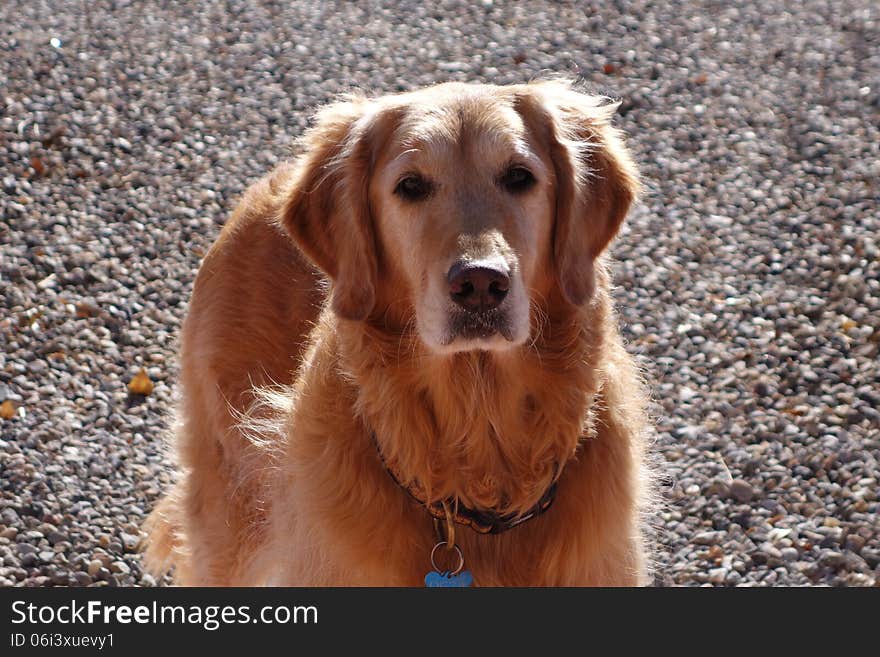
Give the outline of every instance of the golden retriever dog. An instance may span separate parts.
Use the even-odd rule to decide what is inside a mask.
[[[184,585],[424,585],[427,574],[467,571],[478,586],[635,586],[646,582],[648,568],[641,519],[651,491],[645,465],[644,396],[636,369],[621,343],[609,295],[610,278],[605,253],[638,192],[637,172],[617,130],[609,123],[617,105],[579,91],[564,80],[506,86],[451,83],[380,98],[349,96],[319,111],[295,162],[283,164],[248,190],[201,266],[182,333],[182,400],[177,431],[180,479],[148,519],[148,561],[157,571],[174,566],[176,581]]]

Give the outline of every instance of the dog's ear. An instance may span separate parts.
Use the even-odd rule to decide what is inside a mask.
[[[332,308],[340,317],[357,320],[366,318],[374,307],[376,295],[377,253],[368,193],[376,144],[380,126],[385,123],[383,113],[375,102],[362,98],[352,98],[327,106],[318,113],[314,126],[307,131],[302,141],[303,153],[297,162],[293,182],[282,210],[281,221],[303,253],[318,267],[328,275],[332,282]]]
[[[553,164],[556,181],[556,214],[553,243],[553,257],[559,285],[566,300],[575,305],[581,305],[591,298],[595,288],[595,261],[611,242],[639,191],[637,170],[617,130],[609,124],[618,104],[606,102],[604,98],[576,92],[569,83],[553,81],[534,83],[523,87],[516,97],[517,107],[529,128],[547,143]]]

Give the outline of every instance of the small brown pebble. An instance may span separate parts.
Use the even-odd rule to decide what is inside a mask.
[[[753,499],[755,492],[751,484],[744,480],[740,479],[734,479],[729,486],[729,495],[739,502],[742,503],[748,503]]]
[[[15,415],[16,409],[14,403],[10,400],[4,400],[0,406],[0,417],[7,420],[12,419]]]

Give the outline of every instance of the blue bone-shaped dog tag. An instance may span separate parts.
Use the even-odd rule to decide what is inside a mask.
[[[470,571],[464,570],[456,575],[452,574],[450,570],[442,573],[435,571],[429,572],[425,577],[425,586],[434,588],[437,587],[470,587],[473,583],[473,578]]]

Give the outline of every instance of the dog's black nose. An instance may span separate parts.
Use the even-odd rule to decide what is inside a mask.
[[[498,307],[509,291],[510,279],[507,272],[496,266],[483,263],[475,264],[460,262],[453,265],[449,271],[447,277],[451,299],[457,304],[469,312],[484,312]]]

